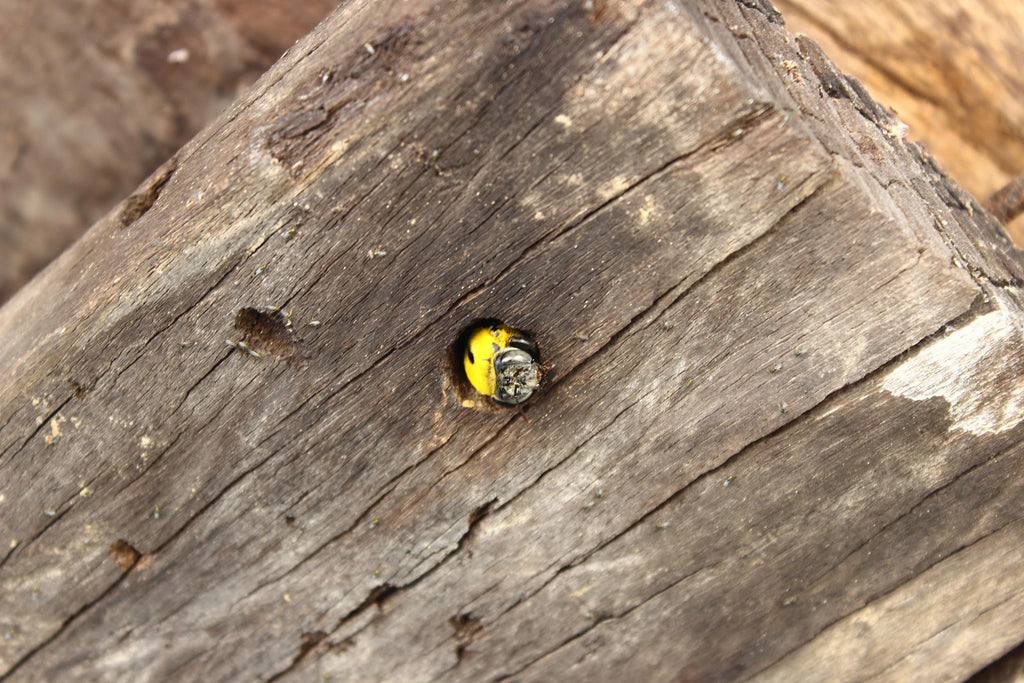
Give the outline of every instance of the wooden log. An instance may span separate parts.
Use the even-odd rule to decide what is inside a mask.
[[[0,0],[4,39],[0,44],[0,241],[0,303],[8,297],[80,235],[224,108],[337,4],[335,0],[314,0],[298,3],[269,0],[241,3],[236,0],[134,0],[111,3],[103,0],[83,0],[73,3],[26,3],[15,0]]]
[[[0,311],[0,666],[9,680],[74,678],[432,680],[611,680],[959,678],[978,670],[1024,639],[1021,563],[1021,327],[1019,257],[993,222],[900,133],[901,127],[807,41],[790,37],[767,2],[599,3],[537,0],[517,3],[347,3],[290,52],[242,99]],[[548,370],[527,415],[479,410],[455,391],[446,357],[464,325],[494,315],[536,333]]]

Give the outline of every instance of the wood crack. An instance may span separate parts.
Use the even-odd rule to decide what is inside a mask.
[[[928,502],[959,483],[966,477],[1002,458],[1020,444],[1013,444],[996,455],[973,464],[966,469],[956,474],[943,484],[931,490],[921,497],[902,513],[882,526],[878,530],[839,559],[831,566],[812,579],[807,590],[812,591],[819,586],[822,580],[841,566],[848,560],[902,521],[912,515]]]
[[[894,670],[899,664],[909,659],[914,655],[917,647],[947,632],[961,622],[953,621],[940,629],[929,634],[924,638],[915,641],[907,647],[908,651],[903,655],[891,663],[879,673],[859,680],[869,680],[869,678],[876,678]],[[983,609],[972,615],[971,622],[977,621],[981,617],[1024,595],[1024,589],[1013,593],[999,602]]]
[[[189,528],[226,495],[274,455],[272,453],[236,475],[229,483],[191,515],[182,525],[179,529],[174,532],[164,541],[157,546],[152,553],[154,555],[160,552],[176,540]]]
[[[32,658],[45,648],[49,646],[54,642],[79,618],[117,589],[129,574],[129,572],[121,572],[113,582],[94,599],[82,605],[63,621],[56,631],[34,646],[13,663],[6,671],[0,673],[0,681],[7,680]]]
[[[32,537],[20,543],[16,546],[9,548],[7,553],[0,560],[0,569],[4,566],[8,560],[17,553],[30,546],[45,534],[45,532],[62,519],[73,507],[73,502],[80,496],[81,488],[79,488],[69,497],[54,509],[43,513],[50,517],[49,521],[42,527],[34,533]],[[93,483],[90,481],[83,488],[87,488]]]
[[[193,311],[201,303],[231,275],[235,273],[238,267],[247,260],[248,256],[240,256],[231,264],[227,266],[219,278],[200,296],[188,305],[183,307],[167,324],[160,328],[141,344],[139,354],[125,366],[117,371],[114,381],[114,388],[123,375],[142,358],[152,351],[152,342],[178,323],[185,315]],[[100,377],[105,376],[105,371]]]
[[[642,400],[642,396],[637,398],[624,407],[617,413],[604,425],[589,436],[564,457],[550,465],[540,472],[535,479],[525,485],[513,495],[504,501],[499,503],[494,509],[495,512],[500,511],[512,504],[524,494],[543,480],[561,465],[574,457],[595,438],[603,433],[612,426],[626,413]]]
[[[515,422],[518,416],[513,414],[495,431],[488,437],[477,447],[461,462],[451,469],[444,472],[424,491],[414,501],[416,504],[426,498],[434,489],[439,484],[466,465],[493,443]]]
[[[9,452],[13,449],[12,457],[23,450],[27,444],[47,426],[74,397],[73,391],[50,413],[43,419],[26,439],[16,448],[12,445],[2,454],[0,454],[0,463],[3,463]]]
[[[357,516],[351,524],[316,547],[309,553],[282,573],[259,584],[243,597],[242,600],[248,598],[271,585],[279,582],[299,569],[326,549],[346,536],[361,525],[365,523],[366,519],[377,506],[395,489],[402,478],[442,449],[452,437],[450,437],[429,452],[425,456],[408,466],[392,477],[377,490],[373,499]],[[288,508],[293,508],[298,501]]]
[[[468,517],[466,530],[451,549],[434,565],[408,582],[396,585],[385,581],[370,591],[364,599],[354,608],[341,617],[325,637],[333,636],[348,623],[371,607],[379,605],[382,601],[413,587],[431,575],[464,550],[471,541],[480,522],[490,514],[496,501],[492,499],[475,508]],[[270,680],[277,680],[293,671],[302,659],[296,658],[288,667],[270,678]]]
[[[172,177],[177,167],[177,155],[173,155],[156,170],[146,181],[143,186],[138,189],[122,202],[116,224],[119,229],[125,229],[146,214],[157,200],[163,188]]]
[[[1013,524],[1017,523],[1023,518],[1017,517],[1006,522],[974,540],[970,543],[962,545],[942,556],[915,572],[915,576],[898,583],[859,606],[849,611],[837,616],[821,626],[816,633],[801,643],[793,647],[755,671],[750,672],[751,677],[763,673],[780,664],[797,652],[808,646],[834,626],[852,617],[870,606],[879,602],[892,595],[909,583],[915,580],[943,562],[972,547]],[[917,641],[917,645],[928,640],[927,638]],[[911,650],[904,657],[912,654]]]
[[[196,389],[207,379],[229,358],[233,355],[233,349],[226,349],[210,368],[203,373],[199,378],[195,380],[172,410],[171,415],[176,414],[188,400],[192,394],[192,392]]]
[[[594,615],[593,621],[584,629],[566,638],[552,648],[535,657],[519,668],[512,672],[494,676],[490,679],[493,683],[497,683],[511,679],[521,674],[542,660],[583,637],[602,624],[621,619],[669,590],[703,572],[713,570],[720,562],[693,571],[676,579],[635,604],[615,614],[602,614]]]

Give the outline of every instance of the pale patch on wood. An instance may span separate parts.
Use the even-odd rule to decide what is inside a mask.
[[[1024,360],[1021,355],[1022,333],[1018,320],[1006,309],[1013,305],[1004,294],[996,299],[997,309],[975,319],[926,346],[915,356],[902,364],[884,379],[883,388],[895,395],[916,400],[942,397],[948,402],[952,428],[979,435],[1000,433],[1019,424],[1024,406]]]
[[[58,441],[63,435],[60,427],[62,423],[66,421],[65,417],[59,413],[50,421],[50,433],[44,437],[44,440],[47,445],[52,445]]]

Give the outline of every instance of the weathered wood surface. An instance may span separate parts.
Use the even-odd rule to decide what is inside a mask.
[[[1024,639],[1021,451],[1022,357],[1019,258],[996,227],[899,132],[899,126],[809,43],[788,35],[767,3],[411,3],[346,5],[285,56],[247,95],[0,311],[0,663],[11,681],[66,678],[427,680],[948,679],[966,677]],[[535,331],[550,369],[529,418],[462,408],[446,380],[445,351],[467,320],[492,314]],[[263,356],[259,360],[224,343],[243,339]],[[257,321],[242,309],[288,310]]]
[[[987,198],[1024,172],[1024,73],[1019,66],[1024,62],[1024,5],[1016,0],[871,0],[853,3],[836,0],[777,0],[788,29],[812,37],[841,69],[856,76],[879,102],[894,108],[902,121],[910,125],[909,137],[922,141],[947,172],[976,197]],[[1018,246],[1024,244],[1024,219],[1019,219],[1006,226]]]
[[[82,0],[72,3],[42,3],[0,0],[0,102],[0,288],[0,303],[63,250],[271,66],[288,46],[311,29],[337,2],[333,0],[308,0],[298,3],[275,0],[121,0]]]
[[[296,3],[273,0],[240,3],[235,0],[167,0],[126,3],[93,2],[36,4],[6,1],[0,7],[7,33],[0,47],[0,126],[6,133],[0,137],[0,302],[8,297],[226,105],[231,98],[336,4],[334,0]],[[858,77],[881,104],[894,107],[910,128],[909,137],[923,140],[947,173],[976,197],[986,198],[1022,171],[1019,149],[1024,132],[1019,102],[1024,101],[1020,71],[1024,17],[1016,0],[829,4],[779,0],[790,31],[809,34],[842,69]],[[1018,211],[1009,213],[1007,229],[1018,244],[1024,244],[1024,219],[1012,220]],[[1000,206],[989,203],[990,210],[999,215]]]

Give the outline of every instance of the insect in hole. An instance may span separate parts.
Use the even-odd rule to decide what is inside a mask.
[[[539,355],[536,343],[528,334],[495,320],[486,320],[476,324],[468,330],[463,353],[463,364],[467,380],[477,392],[503,405],[519,406],[530,398],[539,387],[543,372],[538,359]]]

